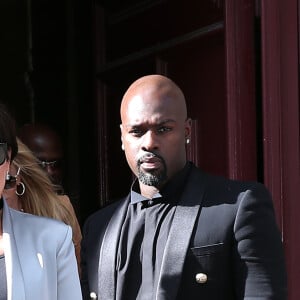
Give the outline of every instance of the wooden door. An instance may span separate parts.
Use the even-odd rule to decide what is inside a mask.
[[[295,0],[279,1],[267,0],[261,2],[261,16],[262,54],[261,58],[262,64],[262,93],[263,115],[264,171],[265,183],[272,193],[278,220],[281,227],[285,249],[288,274],[289,294],[289,299],[295,300],[300,299],[300,288],[299,284],[300,270],[300,227],[298,222],[300,218],[300,204],[299,199],[300,185],[299,114],[299,16],[299,1]]]

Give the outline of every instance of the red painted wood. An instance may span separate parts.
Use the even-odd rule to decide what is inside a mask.
[[[225,34],[226,44],[225,48],[226,62],[227,100],[228,153],[228,177],[235,179],[257,179],[256,136],[255,86],[254,51],[254,15],[255,9],[253,1],[241,1],[229,0],[225,2]]]
[[[210,37],[205,38],[195,42],[185,47],[179,47],[167,55],[168,61],[168,75],[176,81],[184,92],[187,103],[189,117],[197,121],[197,137],[192,139],[193,155],[192,159],[199,167],[208,172],[213,174],[227,176],[227,143],[226,114],[225,75],[225,62],[223,32]]]
[[[104,12],[102,7],[95,1],[93,10],[94,12],[93,20],[94,48],[93,47],[94,54],[94,67],[93,71],[94,75],[94,102],[95,112],[94,116],[96,125],[95,132],[95,141],[97,155],[95,165],[97,176],[97,180],[96,193],[97,197],[93,200],[102,205],[106,204],[108,200],[108,187],[107,189],[108,181],[107,144],[107,120],[106,91],[106,86],[97,76],[98,70],[103,63],[105,63],[105,54],[104,24]]]
[[[198,152],[199,154],[199,148],[198,150],[200,132],[199,127],[198,120],[194,119],[192,119],[192,127],[191,134],[189,139],[189,143],[186,145],[187,157],[188,160],[193,162],[196,166],[199,166],[200,165],[199,161],[199,157]]]
[[[289,293],[289,300],[300,300],[300,287],[298,282],[300,277],[300,227],[298,223],[300,216],[300,204],[299,200],[300,184],[299,167],[300,163],[299,140],[299,114],[298,39],[298,5],[297,0],[288,0],[284,1],[274,0],[262,1],[261,13],[262,27],[262,64],[264,132],[264,159],[265,181],[273,196],[277,216],[283,235],[288,273]]]

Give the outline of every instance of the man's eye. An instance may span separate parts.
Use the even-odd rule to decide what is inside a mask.
[[[133,129],[128,132],[134,136],[142,136],[143,135],[143,131],[139,129]]]
[[[169,127],[160,127],[160,129],[159,127],[157,131],[160,133],[162,133],[171,131],[171,128]]]

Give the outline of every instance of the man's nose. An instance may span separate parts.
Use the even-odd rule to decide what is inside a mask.
[[[56,171],[54,166],[50,165],[46,165],[45,170],[50,176],[56,172],[54,171]]]
[[[158,136],[156,135],[154,131],[150,130],[143,135],[142,140],[142,150],[147,151],[155,150],[158,149],[159,144],[158,140]]]

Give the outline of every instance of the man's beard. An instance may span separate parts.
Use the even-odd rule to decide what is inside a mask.
[[[163,165],[163,168],[159,170],[154,170],[146,173],[141,170],[140,166],[142,162],[143,158],[143,157],[140,158],[137,163],[138,168],[138,172],[137,176],[139,181],[145,185],[158,187],[161,185],[166,181],[167,177],[167,169],[166,164],[163,158],[155,154],[151,153],[150,155],[154,157],[156,157],[160,159]]]

